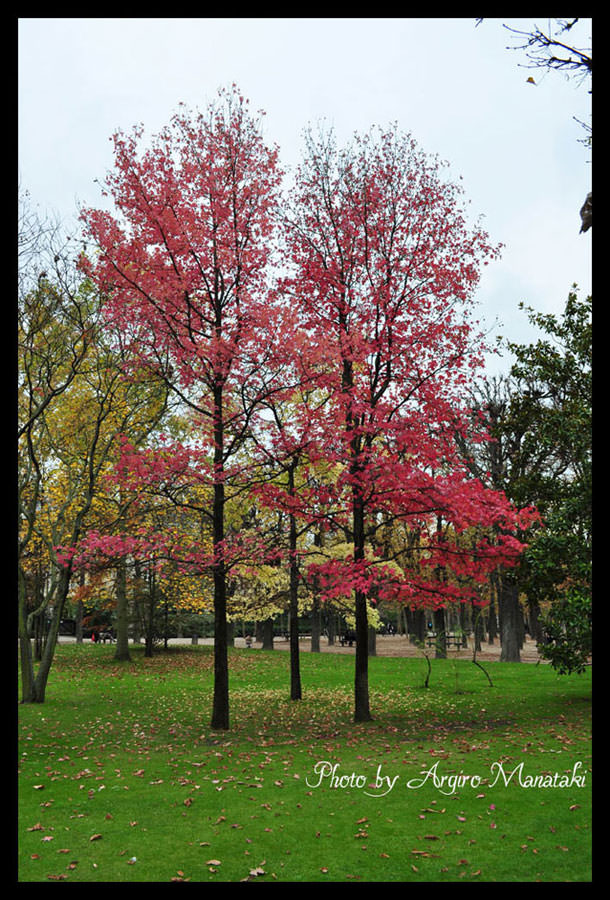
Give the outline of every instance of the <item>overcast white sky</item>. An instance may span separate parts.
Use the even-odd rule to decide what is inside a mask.
[[[487,323],[500,322],[495,332],[520,342],[534,339],[525,314],[517,308],[520,300],[542,312],[561,312],[572,284],[577,282],[582,297],[591,292],[591,232],[579,235],[579,209],[591,185],[590,154],[580,142],[585,132],[573,119],[590,122],[589,88],[554,72],[528,71],[523,51],[506,49],[515,42],[503,25],[530,30],[534,19],[485,19],[477,28],[473,18],[19,18],[19,182],[40,208],[60,217],[69,229],[75,222],[79,205],[101,205],[99,181],[112,165],[110,135],[140,122],[152,134],[165,125],[181,102],[203,109],[221,87],[236,82],[255,110],[264,109],[267,140],[278,144],[285,167],[299,162],[304,127],[323,119],[346,141],[355,132],[396,121],[425,151],[449,162],[453,176],[461,175],[473,218],[481,214],[492,241],[505,243],[502,259],[487,268],[477,296]],[[583,20],[577,40],[590,47],[588,20]],[[526,83],[531,74],[538,84]]]

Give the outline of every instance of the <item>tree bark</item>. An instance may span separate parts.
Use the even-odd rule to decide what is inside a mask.
[[[262,625],[262,650],[274,650],[274,635],[273,631],[274,625],[274,621],[272,617],[265,619]]]
[[[124,557],[119,560],[117,568],[117,581],[116,598],[117,602],[116,613],[116,634],[117,642],[114,657],[116,661],[130,661],[130,654],[128,642],[128,606],[126,584],[126,561]]]
[[[376,631],[374,627],[369,626],[368,633],[368,650],[369,656],[376,656]]]
[[[150,658],[153,656],[154,633],[154,615],[156,600],[156,579],[154,566],[149,565],[148,578],[148,594],[145,607],[146,611],[145,624],[145,657]]]
[[[473,634],[474,648],[476,652],[481,651],[485,633],[482,610],[473,605],[472,609],[473,627]]]
[[[360,589],[355,589],[355,628],[356,642],[354,688],[354,721],[361,722],[372,720],[369,704],[368,669],[368,619],[366,594]],[[355,430],[356,420],[352,410],[350,397],[346,419],[346,430],[350,438],[350,464],[349,469],[352,480],[352,498],[353,558],[356,566],[365,560],[365,506],[362,493],[361,476],[361,440]],[[354,388],[352,360],[345,355],[342,366],[341,388],[349,396]],[[341,311],[339,318],[341,332],[347,337],[348,332],[345,314]]]
[[[79,598],[77,602],[75,628],[75,637],[78,644],[83,644],[83,625],[84,605],[82,599]],[[84,569],[79,576],[79,586],[84,587],[86,578]]]
[[[297,531],[296,518],[291,511],[289,519],[290,593],[289,603],[290,617],[290,663],[291,681],[290,694],[291,700],[302,700],[302,693],[300,673],[298,601],[298,590],[299,578],[297,552]],[[294,496],[295,490],[294,477],[295,463],[288,469],[289,489],[290,497]]]
[[[529,602],[529,626],[532,639],[541,644],[545,642],[545,635],[540,620],[540,607],[537,600],[530,601]]]
[[[318,592],[319,587],[317,576],[314,580],[313,591],[313,598],[311,616],[311,652],[320,652],[321,614],[320,602]],[[322,534],[318,529],[314,534],[314,547],[322,547]],[[329,625],[329,644],[334,642],[334,633],[332,625]],[[332,612],[328,617],[329,623],[332,618]]]
[[[59,629],[72,576],[72,566],[70,564],[60,570],[57,581],[57,589],[54,593],[53,615],[50,622],[44,645],[41,649],[38,669],[34,673],[34,662],[31,643],[30,630],[26,606],[25,578],[20,566],[19,569],[18,602],[19,606],[18,619],[22,682],[22,703],[43,703],[45,699],[46,687],[58,639]]]
[[[403,623],[406,618],[406,630],[410,644],[424,644],[426,637],[426,615],[424,610],[415,610],[408,608],[404,610],[404,617],[401,616],[401,630],[404,628]]]
[[[355,590],[355,622],[356,642],[355,665],[354,700],[354,721],[359,722],[372,720],[369,703],[368,668],[368,625],[367,602],[365,593],[360,590]],[[353,500],[354,560],[357,563],[364,560],[364,541],[365,537],[364,522],[364,507],[359,489],[357,484],[354,488]]]
[[[73,570],[69,567],[62,570],[59,580],[57,595],[52,618],[50,622],[47,637],[39,667],[33,680],[31,702],[41,703],[45,701],[46,688],[57,642],[60,624]]]
[[[330,610],[326,618],[327,624],[327,630],[328,646],[333,646],[335,642],[336,630],[336,614]],[[316,596],[314,599],[314,607],[319,606],[319,602]]]
[[[321,612],[318,597],[315,597],[312,605],[311,618],[311,652],[320,653],[321,622]]]
[[[499,610],[501,650],[500,661],[509,662],[521,662],[520,654],[522,623],[522,618],[519,603],[518,585],[513,577],[505,571],[500,574]]]
[[[440,659],[446,658],[447,654],[446,629],[445,624],[445,613],[444,609],[435,609],[433,615],[434,629],[436,633],[435,644],[435,658]]]
[[[214,483],[213,506],[213,542],[214,556],[213,573],[214,595],[214,685],[211,727],[216,730],[229,730],[229,686],[228,663],[226,570],[224,556],[224,529],[225,495],[223,474],[224,458],[224,433],[222,384],[218,383],[214,389]]]
[[[499,590],[498,577],[495,572],[490,578],[490,602],[487,620],[488,624],[488,644],[492,646],[498,635],[499,631],[496,602],[499,597]]]
[[[34,676],[31,639],[29,633],[27,619],[25,577],[22,567],[18,566],[18,628],[20,652],[21,682],[21,689],[22,703],[33,702],[33,686]]]

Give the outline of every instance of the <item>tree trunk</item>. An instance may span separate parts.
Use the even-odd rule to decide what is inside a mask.
[[[484,639],[485,633],[483,617],[483,614],[481,609],[473,605],[472,609],[473,625],[473,634],[474,648],[476,652],[481,651],[482,643]]]
[[[154,566],[150,566],[149,569],[148,581],[149,585],[147,603],[147,612],[145,624],[145,657],[150,658],[153,656],[154,633],[154,615],[156,600],[156,582]]]
[[[521,662],[520,654],[522,623],[522,617],[519,604],[518,583],[505,571],[500,574],[499,608],[501,651],[500,661],[511,662]]]
[[[35,672],[26,606],[25,578],[20,566],[18,593],[19,616],[18,620],[22,683],[22,703],[43,703],[45,699],[46,687],[58,639],[59,629],[73,570],[69,567],[60,570],[52,618],[50,622],[46,641],[41,651],[39,669]]]
[[[83,643],[83,624],[84,606],[81,598],[79,598],[77,602],[75,628],[76,643],[81,644]],[[86,575],[84,570],[80,572],[79,581],[79,585],[84,588]]]
[[[376,631],[374,627],[369,626],[368,633],[368,650],[369,656],[376,656]]]
[[[229,685],[228,662],[226,572],[224,556],[224,529],[225,497],[223,473],[224,461],[224,430],[222,384],[220,380],[214,387],[214,481],[213,508],[213,546],[214,554],[213,573],[214,595],[214,683],[211,728],[218,730],[229,730]],[[216,330],[220,332],[220,318]]]
[[[418,635],[416,629],[416,614],[414,610],[410,608],[405,608],[399,612],[398,630],[399,634],[403,634],[407,635],[410,644],[415,644],[418,640]]]
[[[434,630],[436,632],[435,645],[435,658],[440,659],[446,658],[447,652],[445,617],[445,611],[442,609],[436,609],[433,614]]]
[[[397,627],[398,633],[402,636],[408,636],[411,644],[413,642],[412,635],[412,628],[410,627],[413,613],[406,608],[399,609],[397,620]]]
[[[499,597],[498,575],[494,572],[490,578],[490,591],[491,593],[488,616],[488,644],[492,646],[499,632],[496,608],[496,601]]]
[[[313,582],[313,598],[311,616],[311,652],[320,652],[321,613],[319,594],[319,585],[317,575]],[[322,548],[322,533],[318,529],[314,534],[313,540],[315,548]],[[329,635],[333,630],[332,625],[329,628]],[[332,612],[328,618],[332,619]],[[334,634],[332,641],[334,643]],[[329,643],[331,643],[330,636]]]
[[[32,647],[27,620],[26,597],[25,577],[22,567],[18,566],[18,628],[20,652],[21,682],[21,695],[23,703],[33,702],[33,689],[34,675],[32,651]]]
[[[542,645],[545,641],[545,635],[540,620],[540,608],[537,600],[533,600],[528,602],[529,610],[529,625],[531,637],[537,643]]]
[[[328,611],[325,617],[328,646],[334,646],[336,633],[336,615],[332,611]],[[318,602],[316,597],[314,603]]]
[[[218,730],[229,730],[229,724],[228,650],[226,608],[226,585],[224,560],[216,559],[214,566],[214,679],[213,706],[211,722],[211,728]],[[214,506],[215,510],[214,520],[215,532],[217,531],[216,515],[221,515],[216,509],[219,502],[215,496]],[[215,493],[224,493],[222,485],[215,485]],[[217,547],[219,542],[216,538],[214,542]]]
[[[262,650],[274,650],[274,622],[273,618],[267,618],[262,624]]]
[[[298,700],[302,699],[302,693],[300,673],[299,625],[298,618],[298,610],[292,596],[292,584],[291,586],[291,596],[290,603],[291,607],[290,622],[290,667],[291,679],[290,696],[291,700]]]
[[[71,579],[71,567],[62,570],[59,580],[57,595],[52,618],[50,622],[47,637],[39,667],[32,684],[31,702],[43,703],[45,699],[46,688],[58,638],[59,628]]]
[[[116,598],[117,603],[116,612],[116,634],[117,642],[114,656],[115,660],[128,662],[130,659],[130,653],[128,643],[128,606],[126,586],[126,561],[124,557],[119,560],[117,569]]]
[[[311,652],[320,653],[321,622],[321,611],[318,597],[316,596],[313,601],[311,615]]]
[[[366,595],[360,590],[355,590],[355,630],[356,634],[354,720],[358,722],[368,721],[372,719],[369,703],[368,668],[368,620]],[[354,546],[354,561],[358,563],[364,559],[364,508],[360,493],[357,486],[354,488],[353,507]]]
[[[298,597],[298,590],[299,578],[297,552],[297,529],[295,516],[290,512],[289,521],[290,591],[289,603],[290,639],[290,667],[291,679],[290,696],[291,700],[302,700],[302,694],[300,673],[299,640]],[[289,467],[288,473],[290,497],[294,496],[295,490],[294,477],[295,463]]]

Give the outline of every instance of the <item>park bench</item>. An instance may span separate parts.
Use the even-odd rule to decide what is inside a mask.
[[[466,640],[469,632],[461,632],[463,633],[456,634],[450,633],[446,635],[444,640],[445,646],[449,649],[453,647],[457,649],[466,647]],[[426,643],[428,647],[432,647],[441,642],[441,636],[434,633],[428,635]]]
[[[339,642],[341,646],[351,646],[356,643],[356,635],[352,632],[347,632],[347,633],[339,637]]]

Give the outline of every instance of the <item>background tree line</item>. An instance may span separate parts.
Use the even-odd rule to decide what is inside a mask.
[[[40,659],[48,638],[51,645],[68,610],[100,607],[102,598],[110,599],[110,610],[101,617],[107,622],[119,615],[126,589],[115,569],[76,577],[58,564],[57,548],[72,541],[87,526],[127,521],[129,499],[109,495],[102,475],[129,417],[147,435],[162,427],[183,428],[162,384],[119,385],[123,365],[115,345],[104,355],[104,334],[100,332],[98,299],[90,282],[79,277],[70,261],[71,245],[53,223],[39,221],[24,195],[20,230],[19,357],[19,607],[22,635],[37,636],[36,652]],[[545,524],[530,543],[516,580],[495,572],[485,591],[489,604],[483,618],[486,640],[501,639],[504,660],[518,660],[526,625],[546,656],[562,670],[570,671],[584,664],[591,650],[591,455],[592,353],[591,298],[580,299],[573,288],[561,317],[528,313],[544,336],[535,344],[508,346],[516,361],[508,375],[485,379],[472,395],[473,414],[484,416],[496,441],[481,448],[462,446],[474,471],[523,505],[530,503],[541,510]],[[170,601],[173,609],[210,613],[210,595],[174,572],[160,593],[152,574],[131,563],[126,573],[130,606],[141,611],[133,633],[146,633],[143,598],[157,597],[149,611]],[[286,609],[287,585],[284,572],[265,572],[256,579],[237,579],[231,590],[238,598],[234,613],[242,620],[271,621]],[[429,616],[388,609],[386,619],[415,638],[423,638]],[[146,515],[176,515],[169,484]],[[301,599],[302,610],[313,609],[315,622],[320,617],[313,590]],[[387,538],[403,545],[415,538],[396,529]],[[35,687],[26,679],[23,692],[35,696]],[[22,642],[27,661],[31,641]],[[252,506],[250,517],[266,514]]]

